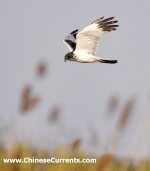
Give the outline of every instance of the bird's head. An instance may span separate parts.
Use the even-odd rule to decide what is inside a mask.
[[[66,54],[64,58],[64,62],[68,61],[67,60],[71,61],[75,58],[72,57],[74,56],[73,53],[74,52],[70,52]]]

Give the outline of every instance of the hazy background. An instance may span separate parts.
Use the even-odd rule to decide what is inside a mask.
[[[103,151],[106,145],[114,135],[116,130],[115,124],[119,117],[120,111],[128,99],[132,98],[136,98],[136,102],[133,114],[116,151],[117,155],[129,155],[141,157],[150,154],[150,139],[148,131],[150,128],[150,60],[149,56],[150,52],[150,36],[149,32],[150,28],[149,18],[150,14],[150,2],[147,0],[135,0],[131,1],[127,0],[122,1],[116,0],[112,1],[104,0],[82,1],[78,0],[74,1],[67,0],[63,1],[50,1],[46,0],[42,1],[36,0],[27,1],[23,0],[4,1],[0,0],[0,5],[0,69],[0,125],[5,128],[6,133],[4,137],[8,145],[16,139],[25,143],[29,141],[35,146],[42,148],[50,149],[53,144],[66,143],[78,137],[83,139],[83,148],[87,149],[92,152],[99,154]],[[118,21],[120,26],[117,31],[109,33],[102,38],[100,46],[98,50],[98,56],[106,57],[112,59],[118,59],[118,64],[114,65],[96,64],[84,64],[69,62],[64,63],[64,56],[68,51],[67,47],[61,42],[67,34],[75,29],[81,29],[88,24],[101,16],[109,17],[114,15]],[[34,93],[40,97],[39,105],[25,116],[21,117],[19,109],[21,93],[24,86],[29,84],[34,87]],[[61,117],[59,126],[50,125],[46,124],[47,114],[53,106],[60,106],[61,110]],[[36,67],[41,60],[46,61],[48,68],[47,74],[43,80],[36,77]],[[116,96],[119,100],[119,104],[115,115],[106,115],[108,105],[110,98]],[[90,148],[89,139],[95,139],[90,137],[90,130],[94,131],[97,143],[94,148]]]

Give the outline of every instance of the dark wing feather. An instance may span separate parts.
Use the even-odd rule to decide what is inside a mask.
[[[104,32],[105,31],[109,31],[108,32],[118,29],[116,28],[119,27],[119,26],[120,25],[114,24],[118,22],[117,20],[113,20],[114,18],[115,17],[111,17],[104,19],[104,17],[99,18],[101,19],[97,19],[97,20],[92,23],[94,23],[98,24],[98,28],[102,28]]]
[[[69,34],[69,35],[65,37],[64,42],[69,48],[71,51],[74,51],[76,47],[76,36],[78,33],[78,29],[77,29],[73,31]]]
[[[75,30],[70,33],[76,40],[76,36],[78,32],[78,29]]]

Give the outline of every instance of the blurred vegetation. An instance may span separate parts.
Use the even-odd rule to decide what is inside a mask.
[[[77,152],[79,153],[74,154],[70,152],[68,148],[63,147],[59,147],[59,148],[55,150],[55,154],[54,156],[50,156],[47,152],[43,151],[36,151],[29,147],[25,147],[17,145],[14,145],[12,149],[9,151],[7,151],[1,148],[0,163],[0,170],[5,171],[150,171],[150,160],[147,159],[139,161],[138,163],[133,162],[133,160],[126,158],[122,159],[118,159],[114,156],[110,154],[106,154],[99,158],[97,158],[97,162],[95,163],[83,163],[79,164],[75,163],[42,163],[19,163],[4,163],[3,160],[5,158],[11,158],[22,159],[26,157],[35,158],[40,158],[44,159],[45,158],[47,159],[55,156],[55,158],[65,158],[70,159],[75,157],[80,159],[87,158],[96,158],[93,156],[89,156],[84,153],[80,151]]]
[[[127,158],[118,158],[110,153],[111,150],[115,151],[121,138],[121,136],[130,119],[130,115],[134,113],[133,110],[135,106],[136,99],[130,98],[124,105],[119,116],[118,120],[116,124],[116,129],[113,135],[109,139],[106,145],[105,151],[101,157],[91,155],[90,157],[89,152],[82,151],[82,137],[75,137],[71,143],[65,146],[60,146],[56,145],[52,152],[45,151],[41,151],[33,146],[29,146],[18,143],[15,142],[9,149],[5,147],[5,143],[2,139],[3,135],[7,133],[7,128],[1,125],[4,123],[1,120],[0,129],[0,171],[150,171],[150,160],[148,159],[136,161],[133,159]],[[38,106],[39,106],[42,98],[38,94],[34,92],[34,87],[32,83],[27,83],[22,89],[20,95],[19,116],[24,117],[28,114]],[[26,157],[38,159],[48,159],[54,157],[57,159],[62,158],[73,159],[71,158],[88,159],[97,159],[97,162],[95,164],[89,163],[75,164],[77,163],[42,163],[44,164],[36,163],[4,163],[2,159],[22,159]],[[60,122],[61,108],[57,105],[51,108],[47,114],[47,116],[45,124],[51,125],[55,125],[62,129],[62,126]],[[49,69],[46,61],[40,61],[36,69],[35,75],[41,82],[48,74]],[[120,100],[115,96],[111,97],[107,107],[107,111],[106,115],[107,119],[113,117],[118,107]],[[96,150],[100,147],[97,146],[98,142],[98,135],[96,131],[90,128],[91,134],[91,146],[95,146]],[[70,133],[73,134],[73,131]]]

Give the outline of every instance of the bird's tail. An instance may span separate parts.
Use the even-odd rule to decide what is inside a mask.
[[[98,61],[102,63],[113,64],[117,63],[119,61],[115,60],[111,60],[105,59],[100,58]]]

